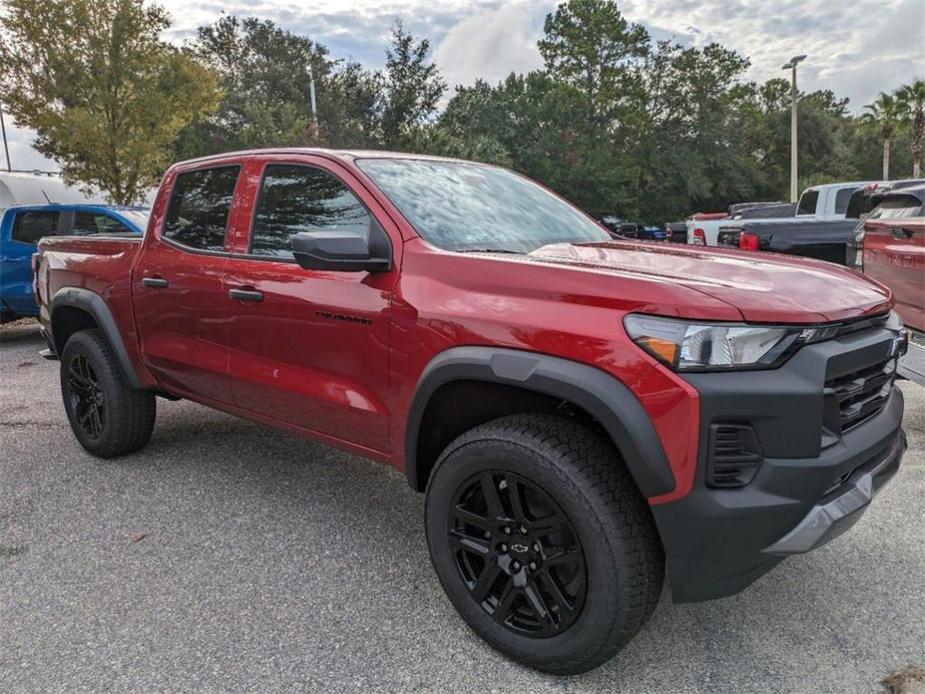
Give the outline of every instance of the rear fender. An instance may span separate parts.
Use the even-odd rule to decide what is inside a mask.
[[[51,301],[50,314],[52,330],[52,340],[59,355],[65,345],[54,333],[55,315],[58,310],[64,307],[70,307],[82,310],[91,316],[112,347],[124,375],[132,388],[142,388],[138,375],[132,365],[129,355],[112,314],[104,299],[99,295],[87,289],[72,287],[63,287],[57,291]]]

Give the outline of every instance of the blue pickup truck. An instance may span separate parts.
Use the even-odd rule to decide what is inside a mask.
[[[0,218],[0,323],[39,314],[33,297],[31,257],[40,238],[48,236],[104,234],[141,234],[147,225],[148,211],[144,208],[81,204],[63,204],[59,205],[26,205],[7,208]]]

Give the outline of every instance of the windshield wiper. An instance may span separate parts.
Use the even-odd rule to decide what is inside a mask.
[[[520,251],[516,251],[508,249],[492,248],[473,248],[469,249],[462,249],[455,251],[461,253],[493,253],[516,254],[521,255],[526,253]]]

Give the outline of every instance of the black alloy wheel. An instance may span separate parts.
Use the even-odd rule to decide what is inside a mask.
[[[104,334],[96,329],[80,330],[69,337],[61,353],[60,370],[60,385],[66,414],[73,433],[81,445],[94,456],[108,458],[126,454],[143,447],[149,439],[154,427],[156,412],[155,394],[151,391],[133,388],[128,381],[126,369],[121,366],[113,348]]]
[[[98,438],[102,435],[108,410],[105,395],[96,373],[86,355],[78,352],[69,362],[66,375],[67,393],[77,424],[85,434],[94,439]]]
[[[536,638],[557,635],[573,624],[584,604],[587,586],[584,554],[572,525],[557,504],[536,484],[519,475],[504,470],[490,470],[466,480],[457,490],[448,518],[448,538],[455,555],[456,566],[474,601],[499,624],[516,633]]]
[[[658,600],[664,578],[664,557],[651,512],[608,437],[585,423],[555,414],[530,413],[507,416],[473,427],[448,444],[430,472],[425,507],[425,529],[432,563],[448,598],[465,622],[492,647],[523,664],[556,674],[577,674],[602,664],[633,638],[648,618]]]

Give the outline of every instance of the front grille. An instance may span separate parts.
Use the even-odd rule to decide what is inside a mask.
[[[826,381],[826,395],[835,396],[838,406],[842,434],[858,426],[880,412],[886,403],[892,387],[895,376],[895,358],[887,360],[851,373]]]

